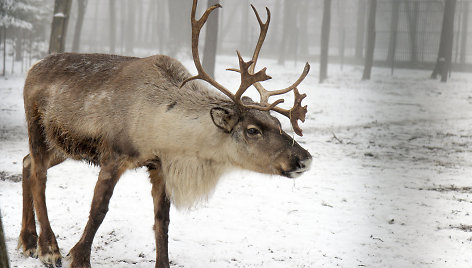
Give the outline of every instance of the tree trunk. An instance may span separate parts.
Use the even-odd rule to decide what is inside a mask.
[[[0,267],[5,268],[11,267],[9,265],[8,255],[6,245],[5,237],[3,227],[1,213],[0,216]]]
[[[3,59],[3,65],[2,76],[5,76],[6,74],[6,41],[7,33],[7,29],[4,25],[3,27]]]
[[[468,23],[469,6],[469,2],[465,1],[466,2],[463,2],[462,28],[461,37],[461,46],[460,63],[465,64],[466,62],[467,43]]]
[[[298,16],[299,20],[300,29],[299,34],[299,52],[301,58],[306,59],[308,56],[308,17],[309,19],[308,13],[309,1],[307,0],[303,0],[301,3],[300,15]]]
[[[280,48],[279,53],[278,64],[284,64],[285,62],[287,50],[288,42],[287,43],[288,40],[291,36],[289,32],[290,30],[290,19],[292,15],[291,8],[291,6],[294,4],[289,1],[284,1],[283,15],[283,30],[282,35],[281,33],[282,38],[280,42]]]
[[[135,19],[135,4],[134,0],[128,0],[127,3],[127,21],[126,25],[127,31],[127,35],[128,35],[125,40],[125,53],[128,55],[133,55],[134,43],[136,34],[135,33],[135,24],[136,26]]]
[[[331,0],[324,0],[323,11],[322,27],[321,36],[320,61],[319,83],[322,83],[327,77],[328,54],[329,42],[330,29],[331,13]]]
[[[392,1],[392,10],[390,28],[389,46],[388,49],[387,61],[391,64],[392,71],[393,71],[395,58],[397,39],[397,35],[399,19],[399,13],[400,1]]]
[[[24,30],[20,30],[16,32],[15,43],[15,61],[19,61],[22,59],[23,51],[23,38],[22,38]]]
[[[244,0],[241,10],[242,14],[241,19],[242,17],[242,21],[240,29],[240,43],[239,47],[240,51],[244,54],[249,54],[249,37],[248,39],[249,31],[249,23],[248,25],[249,17],[249,2],[248,0]]]
[[[190,47],[188,41],[190,41],[189,37],[191,36],[190,31],[191,27],[182,27],[182,18],[186,18],[183,20],[185,24],[190,25],[188,21],[187,17],[190,12],[191,5],[187,3],[191,1],[186,1],[168,0],[167,5],[168,3],[169,15],[169,42],[167,42],[170,52],[170,56],[175,56],[182,47],[188,48]]]
[[[338,1],[337,4],[337,13],[339,22],[338,31],[338,51],[341,70],[343,69],[344,60],[345,54],[345,19],[346,15],[345,2],[343,1]]]
[[[418,60],[417,53],[418,49],[417,48],[417,33],[419,6],[419,2],[416,1],[412,3],[406,2],[404,2],[406,15],[407,15],[407,23],[409,32],[410,50],[410,61],[414,64],[416,64]],[[414,8],[412,8],[410,4],[412,4]]]
[[[376,12],[377,0],[369,0],[369,13],[368,22],[367,41],[367,45],[365,53],[366,54],[365,59],[364,70],[362,78],[362,80],[369,80],[371,77],[371,71],[373,63],[373,57],[375,46],[375,24]]]
[[[109,14],[110,18],[109,25],[109,31],[110,35],[109,37],[110,53],[113,54],[115,53],[116,37],[116,17],[115,13],[116,11],[115,4],[115,0],[109,0]]]
[[[444,10],[442,27],[437,61],[435,67],[431,76],[434,80],[440,72],[441,74],[441,82],[447,82],[447,75],[450,69],[452,54],[453,33],[454,25],[454,17],[456,2],[456,0],[446,0]]]
[[[165,34],[169,32],[169,28],[168,21],[166,18],[165,6],[166,2],[163,0],[159,0],[158,4],[156,5],[157,11],[156,10],[157,18],[157,25],[161,26],[157,28],[157,34],[159,46],[159,53],[163,54],[164,53],[165,45],[165,40],[168,40],[168,35]]]
[[[77,0],[78,8],[78,15],[75,27],[75,29],[72,47],[72,51],[77,52],[79,51],[81,34],[83,23],[85,12],[86,10],[87,0],[79,0],[78,2]]]
[[[70,15],[71,4],[72,0],[55,0],[55,4],[54,8],[53,19],[51,28],[51,32],[49,48],[49,53],[61,53],[65,51],[65,43],[68,23]]]
[[[356,41],[355,54],[357,58],[361,59],[363,57],[365,26],[365,0],[358,0],[357,18],[356,37]]]
[[[212,14],[208,19],[206,25],[207,29],[206,30],[203,56],[202,65],[206,72],[212,77],[214,77],[215,69],[215,64],[217,47],[218,33],[218,24],[219,10],[217,9],[212,12]],[[208,0],[208,7],[212,6],[219,3],[219,0]]]

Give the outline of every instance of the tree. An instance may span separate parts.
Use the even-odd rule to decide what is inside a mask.
[[[136,23],[135,22],[135,5],[134,0],[127,0],[127,14],[126,31],[128,36],[125,40],[125,53],[128,55],[132,55],[133,53],[135,37],[136,37],[135,28]]]
[[[346,2],[344,1],[337,1],[337,6],[338,26],[338,49],[339,57],[341,65],[341,71],[342,69],[344,64],[345,48],[345,36],[346,36],[345,32]]]
[[[8,256],[5,239],[5,235],[4,234],[2,221],[1,214],[0,215],[0,267],[4,268],[8,268],[9,266]]]
[[[468,26],[469,6],[469,2],[465,1],[466,2],[462,2],[463,6],[462,23],[461,45],[460,63],[465,64],[466,60],[467,42]]]
[[[240,39],[239,50],[244,54],[248,53],[249,49],[249,20],[249,2],[248,0],[244,0],[243,4],[241,6],[245,8],[241,8],[241,12],[242,12],[241,16],[242,20],[241,21],[242,23],[240,29]]]
[[[320,66],[319,83],[322,83],[327,77],[328,52],[329,44],[330,27],[331,13],[331,0],[324,0],[322,24],[320,54]]]
[[[290,1],[284,1],[283,14],[283,26],[282,39],[280,42],[280,48],[279,53],[278,64],[284,64],[286,57],[290,45],[289,41],[293,42],[296,37],[295,32],[296,30],[294,26],[295,23],[293,22],[295,17],[294,14],[294,4]]]
[[[190,24],[187,19],[183,20],[188,23],[182,24],[182,19],[187,17],[190,12],[191,5],[188,5],[190,1],[168,0],[169,18],[169,26],[168,30],[170,34],[168,39],[167,46],[169,50],[169,56],[175,56],[179,52],[182,47],[186,48],[186,49],[190,47]]]
[[[373,57],[375,46],[375,26],[376,12],[377,0],[369,0],[369,10],[367,38],[367,45],[365,53],[365,59],[364,70],[362,78],[362,80],[369,80],[371,77],[371,71],[373,63]]]
[[[35,34],[35,23],[42,18],[43,14],[39,8],[41,0],[2,0],[0,3],[0,25],[2,35],[1,39],[3,43],[3,68],[2,75],[5,76],[6,72],[7,41],[9,38],[16,52],[17,60],[21,60],[23,56],[22,49],[24,41],[24,37],[26,33],[31,34]],[[12,65],[13,63],[15,59],[12,59]]]
[[[364,41],[365,21],[365,0],[358,0],[357,17],[356,38],[356,42],[355,53],[356,57],[360,59],[363,57]]]
[[[49,53],[60,53],[65,51],[65,43],[67,31],[67,27],[70,15],[71,3],[72,0],[55,0],[52,25],[51,28],[51,32],[49,48]]]
[[[219,10],[217,9],[212,12],[212,14],[207,20],[204,48],[202,66],[211,77],[214,77],[217,46],[218,34],[218,24]],[[214,5],[219,4],[219,0],[208,0],[208,8]]]
[[[387,62],[391,63],[392,73],[394,66],[396,49],[397,37],[398,26],[399,20],[399,12],[400,2],[398,1],[392,1],[392,10],[390,27],[389,48],[388,46]]]
[[[417,63],[418,59],[417,52],[418,48],[417,47],[417,32],[418,24],[419,2],[416,1],[411,3],[407,2],[404,2],[406,15],[407,15],[407,22],[409,31],[410,51],[410,61],[413,63]]]
[[[430,78],[436,79],[437,75],[441,72],[441,82],[447,82],[447,76],[451,66],[451,62],[452,54],[454,31],[453,33],[454,25],[454,17],[456,4],[456,0],[446,0],[444,9],[442,27],[438,55],[436,64],[432,74]]]
[[[298,17],[299,21],[298,26],[299,24],[299,33],[298,31],[299,37],[299,48],[299,52],[300,58],[305,59],[308,57],[308,20],[310,16],[308,16],[309,6],[310,4],[308,0],[303,0],[300,2],[300,6],[299,11],[300,13]]]
[[[80,1],[76,1],[78,5],[78,15],[76,23],[75,28],[74,36],[72,46],[72,51],[77,52],[79,51],[80,43],[81,32],[87,4],[87,0],[78,0]]]
[[[110,53],[114,54],[115,53],[116,37],[116,17],[115,13],[116,11],[115,4],[115,0],[109,0],[109,16],[110,20],[109,25],[109,32],[110,34],[109,39]]]

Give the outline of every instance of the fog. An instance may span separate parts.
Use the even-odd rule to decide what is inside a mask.
[[[192,4],[189,0],[85,0],[72,1],[66,35],[64,51],[88,53],[109,53],[142,57],[157,54],[166,54],[180,59],[191,57],[190,9]],[[217,43],[216,55],[229,55],[238,50],[246,57],[251,55],[259,34],[259,26],[249,4],[255,5],[263,20],[267,19],[264,7],[269,7],[272,16],[270,26],[261,57],[276,58],[280,64],[289,61],[304,61],[317,62],[320,54],[321,28],[324,0],[294,0],[290,1],[276,0],[233,0],[217,1],[224,7],[209,18],[218,20]],[[445,1],[416,0],[404,1],[378,0],[376,12],[374,64],[400,68],[431,68],[437,59]],[[1,38],[4,58],[15,57],[16,61],[23,60],[26,69],[32,59],[41,58],[48,54],[54,6],[53,0],[2,0]],[[368,9],[370,4],[369,0],[331,0],[331,16],[329,32],[329,63],[352,64],[363,64],[366,46]],[[472,39],[469,15],[469,1],[457,1],[454,23],[454,35],[452,59],[453,68],[469,69],[472,62]],[[208,4],[206,0],[200,0],[197,15],[201,15]],[[204,27],[199,45],[204,46],[206,27]],[[84,7],[83,22],[80,23],[80,6]]]

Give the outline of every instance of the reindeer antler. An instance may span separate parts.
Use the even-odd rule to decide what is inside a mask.
[[[198,0],[193,0],[191,16],[192,34],[192,52],[194,61],[198,74],[185,80],[180,87],[189,81],[197,79],[204,80],[226,95],[240,107],[265,111],[273,110],[289,118],[296,134],[302,136],[302,131],[298,125],[298,120],[305,121],[305,117],[307,110],[307,106],[301,106],[301,101],[307,96],[304,94],[300,95],[296,87],[306,78],[310,68],[310,64],[306,63],[304,70],[298,80],[293,84],[285,89],[270,91],[266,90],[259,82],[265,81],[272,78],[266,74],[266,67],[256,73],[254,73],[255,66],[263,43],[267,33],[270,21],[270,10],[266,7],[267,15],[267,21],[263,23],[255,7],[251,5],[260,26],[260,33],[258,41],[251,60],[247,62],[243,60],[238,50],[237,52],[239,63],[239,69],[235,69],[231,68],[226,70],[239,72],[241,76],[241,83],[236,93],[234,94],[216,81],[205,72],[201,64],[199,56],[198,45],[200,32],[210,13],[215,9],[222,7],[219,4],[209,7],[198,21],[196,18],[196,9]],[[288,110],[276,106],[285,101],[280,98],[271,104],[267,101],[271,96],[284,94],[293,90],[295,95],[294,106]],[[257,104],[244,104],[241,98],[244,93],[252,84],[257,89],[260,95],[260,102]]]

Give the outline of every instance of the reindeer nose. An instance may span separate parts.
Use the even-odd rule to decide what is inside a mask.
[[[309,170],[312,162],[312,159],[311,154],[308,158],[302,159],[298,159],[297,164],[297,168],[304,171]]]

